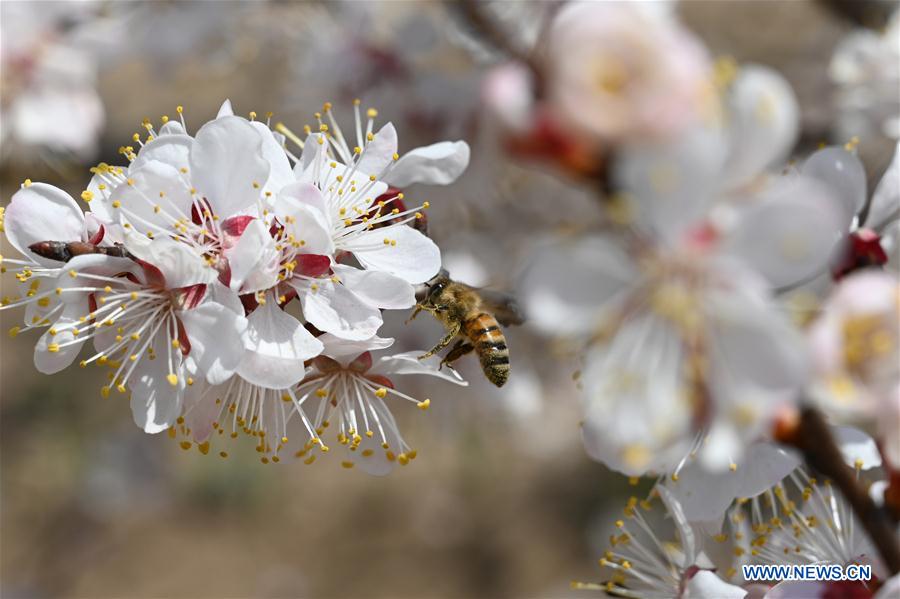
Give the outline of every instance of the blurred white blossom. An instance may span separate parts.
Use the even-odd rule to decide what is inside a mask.
[[[829,67],[829,75],[837,87],[838,130],[836,135],[840,139],[848,139],[852,136],[868,137],[874,135],[880,135],[896,140],[900,135],[900,97],[897,92],[900,81],[900,48],[896,42],[900,33],[900,12],[895,11],[884,31],[876,32],[866,29],[859,29],[850,33],[836,48]]]
[[[87,161],[96,153],[105,118],[102,101],[97,90],[98,60],[92,48],[78,35],[79,29],[97,19],[98,2],[6,2],[2,9],[2,38],[0,78],[0,118],[3,122],[0,135],[3,150],[0,156],[5,163],[14,160],[23,163],[36,159],[44,161],[65,160]]]
[[[900,288],[894,275],[872,270],[863,270],[846,277],[823,306],[821,315],[808,332],[816,367],[816,377],[812,390],[813,396],[827,412],[835,416],[861,420],[875,425],[886,455],[894,466],[900,464],[900,437],[896,424],[900,414],[900,358],[898,354],[900,319]]]

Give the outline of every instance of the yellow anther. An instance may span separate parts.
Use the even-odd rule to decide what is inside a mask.
[[[430,405],[430,399],[424,399],[426,400],[417,403],[417,407],[423,410],[423,411],[428,409]]]
[[[171,373],[166,377],[169,383],[173,386],[177,386],[178,382],[178,378],[177,375]]]
[[[387,394],[387,389],[383,387],[381,387],[374,392],[375,396],[379,398],[384,398]]]

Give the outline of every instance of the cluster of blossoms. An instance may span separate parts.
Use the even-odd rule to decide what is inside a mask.
[[[787,162],[799,133],[799,105],[786,79],[770,68],[711,59],[699,41],[667,12],[629,3],[573,3],[561,8],[529,63],[500,66],[486,84],[487,100],[501,115],[512,150],[590,182],[604,181],[606,220],[563,239],[547,239],[536,252],[522,279],[520,296],[531,323],[577,347],[582,365],[574,375],[582,392],[584,444],[589,456],[630,477],[651,476],[678,529],[680,548],[673,553],[665,542],[639,538],[651,532],[634,500],[625,511],[636,525],[612,539],[614,547],[601,564],[612,571],[606,590],[615,595],[641,597],[743,597],[748,589],[726,588],[722,570],[705,562],[694,528],[723,536],[727,510],[766,499],[782,510],[756,528],[770,527],[771,538],[760,533],[753,551],[777,563],[775,548],[789,549],[800,563],[853,563],[875,552],[852,544],[865,539],[840,496],[798,474],[799,459],[777,444],[779,427],[789,426],[803,406],[816,405],[837,422],[851,420],[875,432],[877,444],[865,435],[849,445],[867,448],[890,481],[900,466],[900,369],[898,357],[898,287],[893,239],[900,219],[896,161],[870,197],[863,166],[856,156],[857,138]],[[798,481],[803,509],[783,498],[785,479]],[[886,502],[885,485],[874,485],[876,503]],[[869,455],[848,461],[858,468],[875,460]]]
[[[801,467],[801,456],[778,442],[811,405],[825,413],[844,458],[879,510],[900,512],[900,291],[897,279],[900,242],[899,152],[871,195],[856,151],[860,139],[797,156],[800,107],[788,82],[772,68],[713,58],[663,3],[573,2],[547,8],[548,25],[534,32],[536,50],[492,71],[484,86],[485,103],[496,113],[508,149],[601,188],[603,221],[582,223],[575,236],[542,240],[521,280],[520,300],[535,328],[562,337],[579,351],[583,441],[588,455],[634,480],[653,477],[650,496],[630,499],[600,562],[606,577],[601,585],[578,584],[624,597],[833,596],[839,590],[861,596],[889,593],[899,585],[842,495]],[[86,213],[61,189],[27,180],[2,216],[6,237],[22,257],[1,259],[19,281],[19,294],[3,298],[4,307],[25,306],[25,323],[11,333],[41,329],[34,360],[39,371],[54,374],[76,361],[109,369],[101,395],[128,394],[136,423],[148,433],[164,432],[206,454],[217,437],[250,436],[264,464],[291,454],[311,465],[334,439],[343,466],[381,475],[417,456],[401,434],[388,404],[399,398],[426,410],[430,404],[396,388],[398,375],[423,374],[461,385],[465,381],[414,351],[373,358],[394,341],[379,335],[383,311],[411,309],[418,289],[441,270],[441,253],[424,232],[426,202],[413,206],[402,191],[411,184],[447,185],[466,169],[470,151],[464,142],[442,142],[400,155],[393,125],[375,130],[376,111],[355,109],[353,132],[346,137],[327,104],[301,136],[278,124],[237,117],[226,100],[216,118],[190,136],[183,118],[145,127],[122,152],[128,166],[98,165],[82,197],[91,210]],[[870,34],[837,54],[831,75],[846,88],[841,101],[865,113],[849,127],[875,116],[878,130],[896,139],[895,97],[880,86],[896,61],[896,45]],[[758,588],[741,578],[741,565],[778,563],[872,565],[876,579],[850,589],[773,580]]]
[[[608,548],[598,562],[604,579],[599,583],[572,583],[575,588],[603,590],[611,596],[630,597],[734,598],[761,597],[772,599],[795,597],[890,597],[895,593],[900,577],[887,578],[885,567],[846,501],[828,482],[815,479],[799,465],[795,456],[766,449],[757,451],[756,470],[738,484],[753,497],[743,497],[726,510],[706,500],[706,517],[715,519],[715,525],[695,519],[706,492],[716,495],[724,482],[694,489],[695,496],[680,494],[669,484],[657,484],[646,499],[631,496],[608,536]],[[862,565],[871,567],[872,579],[865,581],[745,581],[743,566],[781,564]],[[844,456],[877,489],[877,474],[882,466],[875,443],[863,433],[854,429],[837,430]],[[782,469],[777,483],[762,482],[771,476],[766,470]],[[708,484],[698,479],[691,484]]]
[[[346,138],[327,103],[303,140],[279,123],[274,133],[267,123],[235,116],[227,100],[216,118],[189,135],[179,106],[179,121],[163,117],[159,130],[145,120],[146,136],[134,135],[135,146],[121,147],[128,166],[98,165],[82,197],[91,210],[85,213],[67,193],[50,185],[25,181],[2,216],[6,237],[22,258],[2,258],[3,269],[12,268],[21,288],[17,296],[3,298],[4,308],[25,306],[25,323],[10,332],[43,329],[35,349],[35,365],[42,373],[56,373],[78,360],[82,367],[94,364],[111,370],[101,394],[128,393],[135,422],[147,433],[166,431],[207,454],[212,434],[254,437],[263,462],[276,461],[286,448],[311,464],[317,451],[327,451],[325,428],[348,452],[342,464],[381,473],[416,456],[401,436],[388,404],[399,398],[427,408],[430,402],[415,399],[395,388],[397,375],[425,374],[463,382],[439,371],[434,361],[420,361],[408,353],[373,359],[371,352],[388,348],[394,339],[377,337],[384,309],[410,309],[415,303],[415,287],[438,274],[441,264],[439,248],[415,226],[428,202],[408,209],[401,188],[415,183],[449,184],[467,167],[469,151],[465,142],[443,142],[397,155],[397,134],[390,123],[374,131],[376,110],[362,114],[356,101],[354,134]],[[78,358],[87,341],[95,347],[88,357]],[[286,148],[288,139],[301,148],[297,155]]]

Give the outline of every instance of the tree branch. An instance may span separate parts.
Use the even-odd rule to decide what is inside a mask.
[[[820,412],[813,407],[807,406],[801,409],[800,420],[796,428],[783,439],[802,451],[809,466],[831,481],[841,492],[862,524],[882,558],[891,577],[900,571],[900,546],[891,520],[886,512],[879,507],[857,481],[856,473],[845,462],[842,454],[832,435],[829,426]]]
[[[480,4],[480,0],[459,0],[449,3],[451,7],[456,9],[465,21],[486,43],[510,57],[528,66],[538,78],[540,72],[531,55],[522,48],[518,47],[509,34],[503,28]]]

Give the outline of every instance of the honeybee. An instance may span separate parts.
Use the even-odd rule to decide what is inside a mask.
[[[498,387],[502,387],[508,380],[510,371],[509,349],[499,323],[506,325],[521,324],[523,320],[515,303],[510,297],[493,291],[477,289],[450,279],[445,270],[430,282],[410,319],[411,321],[421,311],[429,312],[445,325],[447,333],[431,350],[420,356],[420,360],[430,357],[447,346],[458,336],[457,342],[441,361],[441,365],[451,366],[455,361],[473,351],[477,354],[486,378]]]

